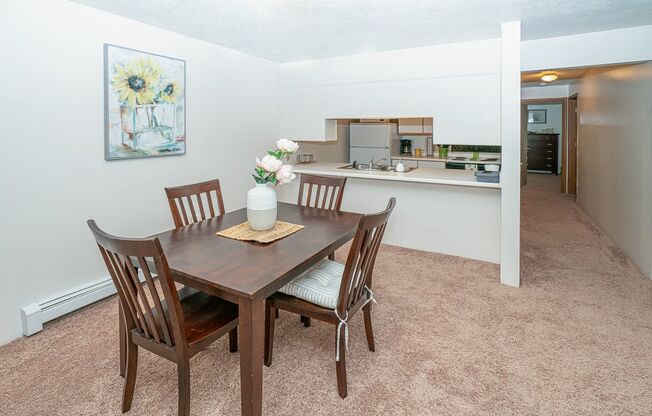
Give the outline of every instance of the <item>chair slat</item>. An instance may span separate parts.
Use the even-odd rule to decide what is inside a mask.
[[[186,198],[189,208],[193,221],[193,222],[197,222],[197,217],[196,213],[195,208],[190,195],[188,196],[186,196]]]
[[[179,228],[203,220],[214,217],[225,213],[219,180],[214,180],[171,188],[165,188],[171,211],[176,227]],[[217,212],[215,208],[211,196],[211,192],[215,192],[217,196]],[[201,197],[205,194],[210,216],[207,213]],[[193,197],[196,198],[197,206],[193,201]],[[186,209],[187,204],[188,210]]]
[[[150,337],[149,329],[145,320],[145,315],[138,298],[137,291],[134,287],[133,281],[124,274],[124,269],[120,265],[120,261],[118,257],[118,254],[109,252],[109,257],[111,258],[114,268],[117,272],[118,278],[122,280],[133,305],[135,312],[134,320],[140,324],[140,330],[146,337]]]
[[[202,220],[206,220],[207,219],[204,208],[202,200],[202,194],[197,194],[195,195],[198,203],[198,207],[201,217]]]
[[[124,279],[119,278],[116,271],[115,272],[114,262],[111,258],[112,253],[110,253],[104,248],[98,244],[101,253],[111,276],[116,286],[119,296],[122,296],[129,312],[130,316],[137,316],[137,312],[134,304],[133,304],[131,296],[128,292]],[[134,320],[134,324],[139,332],[143,333],[139,320]]]
[[[170,329],[163,308],[157,289],[155,285],[149,268],[144,257],[138,257],[139,264],[144,276],[147,287],[148,287],[152,297],[156,314],[157,323],[158,323],[161,329],[165,343],[169,346],[173,346],[172,338],[170,334]]]
[[[182,198],[179,198],[177,201],[183,220],[182,226],[189,225],[189,222],[184,203]]]
[[[129,270],[128,264],[132,266],[130,270],[134,270],[129,257],[123,256],[122,260],[124,264],[125,275],[132,281],[137,293],[137,302],[141,308],[141,312],[149,332],[156,342],[160,343],[161,340],[156,323],[154,320],[152,308],[144,288],[140,281],[137,273],[130,273]],[[120,254],[116,254],[120,259]],[[150,297],[154,294],[150,293]]]
[[[322,176],[317,175],[301,174],[301,181],[299,191],[298,205],[333,210],[340,210],[343,192],[346,182],[346,178]],[[313,201],[313,186],[315,189],[315,197]],[[307,195],[304,201],[303,197],[307,189]],[[330,193],[330,199],[327,197]]]
[[[210,191],[209,191],[205,193],[207,200],[210,212],[211,219],[213,217],[215,217],[215,213],[211,195]]]

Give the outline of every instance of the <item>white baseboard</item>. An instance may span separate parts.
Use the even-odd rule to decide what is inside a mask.
[[[91,304],[112,295],[116,293],[116,289],[110,277],[77,288],[70,291],[48,299],[25,306],[21,310],[21,317],[24,335],[29,336],[41,331],[44,323],[60,317]],[[141,281],[145,281],[141,271],[139,269],[139,276]]]

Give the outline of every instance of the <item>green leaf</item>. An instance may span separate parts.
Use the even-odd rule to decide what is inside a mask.
[[[267,151],[267,154],[272,156],[276,156],[276,153],[273,151]]]

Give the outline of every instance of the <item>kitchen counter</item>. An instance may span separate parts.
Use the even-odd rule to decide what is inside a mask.
[[[409,161],[421,161],[444,162],[448,162],[470,164],[495,164],[500,165],[502,161],[497,161],[475,160],[468,159],[460,160],[455,160],[451,157],[452,158],[441,158],[437,156],[424,156],[418,157],[410,155],[403,156],[399,155],[397,156],[391,156],[391,160],[397,160],[399,159]]]
[[[500,183],[489,183],[479,182],[475,180],[474,172],[465,170],[429,168],[421,167],[406,173],[391,172],[372,170],[374,171],[362,170],[340,169],[338,168],[349,164],[343,162],[341,163],[314,163],[298,164],[294,165],[294,172],[311,174],[335,176],[342,176],[354,178],[419,183],[438,184],[456,186],[484,188],[500,188]]]

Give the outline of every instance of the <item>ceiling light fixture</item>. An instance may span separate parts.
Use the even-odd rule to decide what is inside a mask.
[[[547,82],[552,82],[558,79],[558,75],[554,74],[544,74],[541,78],[542,81]]]

